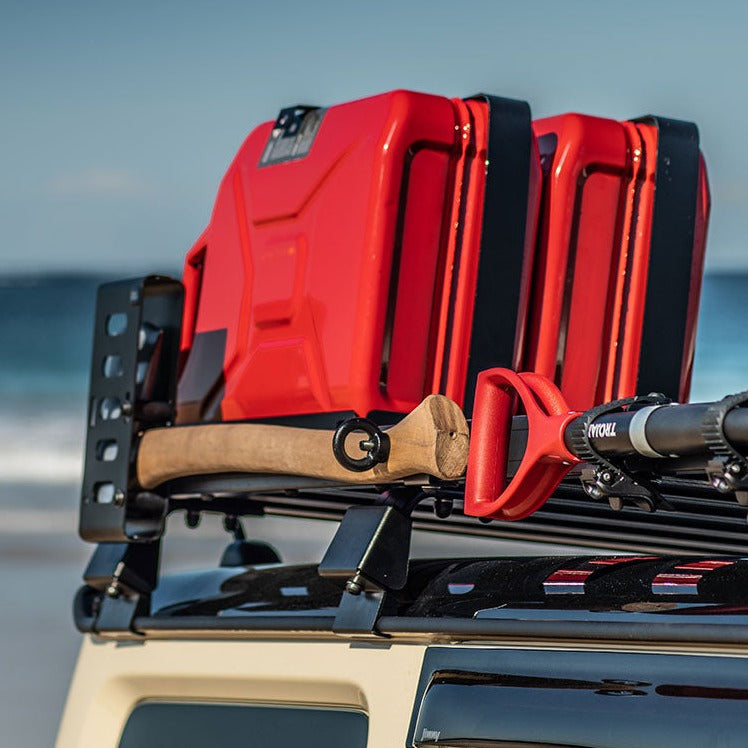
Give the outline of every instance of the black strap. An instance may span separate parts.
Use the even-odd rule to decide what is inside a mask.
[[[468,361],[464,408],[468,418],[472,412],[477,376],[481,370],[496,367],[512,368],[513,362],[523,272],[531,161],[532,131],[530,107],[526,102],[479,94],[470,98],[485,101],[489,109],[488,153],[480,252],[472,332]]]
[[[656,186],[644,317],[638,374],[637,390],[662,392],[675,401],[679,400],[681,376],[691,284],[699,173],[699,136],[697,127],[693,123],[659,117],[647,116],[636,121],[656,126],[658,130]]]

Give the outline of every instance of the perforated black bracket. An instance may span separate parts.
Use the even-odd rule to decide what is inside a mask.
[[[153,541],[162,535],[167,502],[163,497],[140,490],[134,475],[134,453],[138,436],[144,429],[168,424],[173,420],[184,286],[178,281],[159,275],[102,285],[98,291],[89,394],[89,410],[79,529],[82,539],[93,542]]]

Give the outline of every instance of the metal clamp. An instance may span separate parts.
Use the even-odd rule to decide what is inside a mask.
[[[589,436],[589,426],[602,416],[618,412],[640,410],[669,404],[671,400],[658,393],[622,399],[595,407],[585,412],[583,416],[570,427],[569,433],[574,452],[592,467],[582,470],[581,481],[586,494],[596,500],[607,499],[612,509],[621,510],[628,503],[648,512],[653,512],[659,507],[668,505],[650,482],[640,476],[631,474],[624,466],[614,463],[594,449]]]

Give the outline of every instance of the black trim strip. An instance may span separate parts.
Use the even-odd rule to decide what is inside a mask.
[[[379,634],[395,638],[401,636],[461,640],[482,639],[549,640],[615,642],[624,644],[649,643],[748,645],[748,626],[737,624],[630,622],[508,619],[474,619],[384,616],[378,620],[377,630]],[[244,616],[135,617],[133,627],[136,632],[189,632],[193,631],[226,632],[332,633],[333,616],[286,616],[280,615],[256,617]],[[85,616],[76,608],[76,626],[83,633],[92,633],[91,619]]]
[[[280,616],[220,616],[150,617],[136,618],[134,625],[135,631],[174,631],[178,630],[195,631],[202,630],[233,631],[323,632],[332,634],[333,628],[334,616]]]
[[[660,392],[677,401],[679,397],[691,282],[699,173],[699,136],[697,127],[693,123],[653,116],[647,116],[634,121],[658,127],[658,139],[655,198],[646,296],[638,376],[637,392]]]
[[[472,412],[477,376],[481,370],[498,366],[513,368],[524,265],[532,149],[532,129],[530,107],[526,102],[479,94],[470,98],[485,101],[489,110],[488,155],[479,264],[464,404],[465,413],[469,417]]]
[[[641,642],[724,644],[748,644],[748,626],[736,624],[696,624],[684,623],[584,621],[555,620],[545,621],[521,619],[496,620],[479,619],[395,617],[386,616],[379,619],[377,630],[382,634],[389,636],[421,634],[425,637],[446,636],[457,639],[494,638],[612,641],[624,643]]]

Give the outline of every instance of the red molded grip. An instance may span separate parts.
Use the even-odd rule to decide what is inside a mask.
[[[465,493],[464,513],[469,515],[494,519],[517,520],[532,514],[548,499],[569,470],[579,459],[565,448],[564,437],[565,426],[581,414],[570,410],[558,388],[544,376],[534,373],[516,373],[508,369],[496,368],[481,372],[478,377],[473,413]],[[507,486],[507,461],[513,416],[520,401],[528,419],[527,448],[513,480]]]

